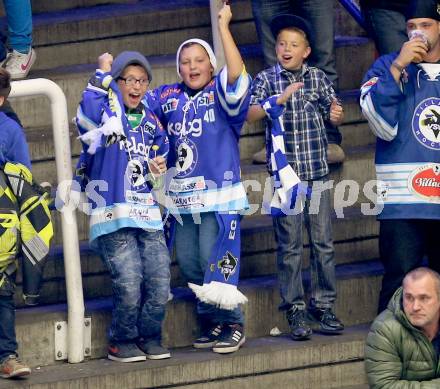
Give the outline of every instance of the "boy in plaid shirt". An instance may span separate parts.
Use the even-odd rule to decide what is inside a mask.
[[[276,40],[276,52],[278,64],[259,73],[253,81],[251,103],[247,120],[251,122],[266,118],[266,141],[269,172],[274,170],[271,139],[271,129],[275,121],[279,122],[284,131],[284,144],[282,148],[288,163],[307,187],[312,190],[313,198],[307,198],[299,213],[296,209],[289,209],[280,216],[274,217],[273,221],[278,249],[277,257],[281,299],[280,309],[285,311],[290,326],[292,338],[296,340],[309,339],[313,330],[324,333],[340,333],[345,328],[332,311],[336,295],[336,284],[331,222],[330,192],[327,177],[329,172],[326,153],[327,141],[323,118],[328,119],[335,125],[339,125],[343,118],[343,110],[337,99],[331,83],[321,70],[309,66],[304,62],[311,53],[308,39],[310,35],[310,27],[304,19],[293,15],[277,15],[271,22],[271,30]],[[311,240],[311,276],[312,292],[307,312],[301,274],[301,258],[303,243],[302,228],[304,220]]]

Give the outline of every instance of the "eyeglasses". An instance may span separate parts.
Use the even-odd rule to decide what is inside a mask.
[[[149,80],[147,79],[137,79],[133,77],[123,78],[124,77],[120,77],[117,79],[124,81],[126,85],[131,87],[132,86],[136,85],[138,82],[140,86],[148,86],[149,84]]]

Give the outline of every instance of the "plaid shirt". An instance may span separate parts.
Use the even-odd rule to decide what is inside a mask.
[[[326,132],[323,120],[329,118],[330,105],[335,97],[335,92],[324,72],[316,68],[303,65],[301,71],[296,75],[278,64],[259,73],[253,82],[252,89],[251,105],[261,104],[267,98],[273,95],[281,94],[289,84],[296,82],[304,82],[304,87],[295,92],[287,102],[282,118],[285,131],[285,145],[287,159],[301,180],[309,180],[318,179],[328,174],[327,153],[327,141]],[[270,147],[270,119],[266,118],[266,144]]]

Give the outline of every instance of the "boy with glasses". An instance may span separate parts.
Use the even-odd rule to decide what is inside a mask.
[[[152,182],[166,170],[166,158],[169,148],[166,133],[156,116],[148,107],[143,99],[152,76],[150,64],[143,55],[137,52],[124,51],[114,59],[110,53],[104,53],[99,58],[99,68],[89,82],[79,107],[76,119],[83,147],[77,172],[77,176],[86,192],[91,210],[90,227],[90,240],[92,247],[99,252],[111,274],[114,304],[109,335],[108,359],[121,362],[130,362],[169,358],[171,353],[161,345],[161,328],[170,291],[170,260],[163,232],[160,210],[151,193]]]

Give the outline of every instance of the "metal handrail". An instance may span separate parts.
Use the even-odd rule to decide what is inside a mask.
[[[61,219],[66,285],[68,308],[68,363],[78,363],[84,361],[84,305],[78,235],[75,210],[66,206],[61,213]],[[12,82],[10,97],[25,97],[43,95],[47,97],[50,101],[52,123],[55,148],[55,157],[58,182],[72,182],[72,177],[70,140],[66,97],[60,87],[51,80],[41,78],[33,79]],[[69,193],[65,193],[66,198]]]
[[[359,7],[353,0],[339,0],[340,3],[346,10],[354,19],[363,29],[366,29],[366,24]]]

